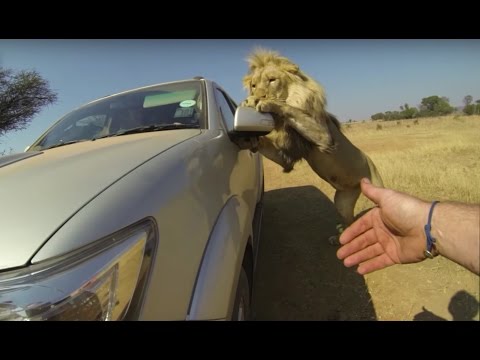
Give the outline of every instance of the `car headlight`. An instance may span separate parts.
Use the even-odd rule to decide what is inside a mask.
[[[68,254],[21,269],[0,274],[0,320],[128,320],[137,318],[154,255],[156,235],[154,222],[144,221]]]

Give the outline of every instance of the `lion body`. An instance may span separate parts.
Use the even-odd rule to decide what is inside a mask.
[[[249,58],[249,71],[242,81],[249,92],[249,96],[241,105],[255,107],[259,111],[271,113],[274,119],[275,126],[273,131],[259,139],[258,150],[266,157],[282,166],[285,172],[290,172],[296,162],[305,159],[316,174],[336,189],[334,203],[347,225],[353,222],[355,205],[360,193],[360,179],[367,176],[375,185],[384,186],[381,177],[372,160],[362,151],[351,143],[347,137],[342,133],[340,123],[336,117],[326,111],[326,102],[325,93],[321,85],[300,70],[296,64],[275,52],[264,50],[257,50]]]

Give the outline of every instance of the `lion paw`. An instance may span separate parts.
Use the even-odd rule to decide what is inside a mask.
[[[340,244],[339,239],[339,235],[333,235],[335,236],[330,236],[328,239],[329,244],[333,246],[339,246]]]
[[[328,239],[329,244],[333,246],[340,246],[339,238],[345,229],[343,224],[340,223],[336,225],[336,229],[338,233],[337,235],[330,236]]]
[[[260,112],[274,112],[276,105],[275,103],[267,100],[261,100],[257,103],[256,108],[256,110]]]
[[[250,107],[255,108],[256,106],[257,101],[255,97],[251,96],[249,96],[239,105],[245,107]]]

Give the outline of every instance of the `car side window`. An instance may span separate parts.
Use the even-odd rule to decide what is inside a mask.
[[[224,93],[218,89],[215,89],[215,96],[223,119],[226,126],[228,130],[233,128],[235,114],[231,104],[230,103],[227,99]]]
[[[234,113],[235,113],[238,106],[237,105],[234,100],[231,99],[228,95],[224,94],[228,101],[233,112]]]

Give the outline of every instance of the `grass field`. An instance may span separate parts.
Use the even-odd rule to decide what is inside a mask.
[[[422,320],[479,320],[479,278],[456,264],[441,257],[415,264],[395,266],[367,275],[362,279],[338,266],[334,257],[335,251],[323,245],[322,231],[334,228],[333,188],[317,176],[305,162],[296,165],[293,173],[284,174],[279,166],[264,159],[266,196],[264,227],[262,235],[264,263],[259,268],[260,285],[264,287],[259,293],[257,310],[259,319],[285,319]],[[344,124],[343,131],[352,142],[370,156],[381,173],[385,186],[410,193],[426,200],[455,200],[480,204],[480,116],[447,116],[449,117],[419,119],[417,124],[412,120],[381,122],[363,122]],[[362,194],[356,206],[356,213],[373,206]],[[320,302],[319,297],[328,297],[329,301]],[[290,267],[296,269],[293,274],[285,269]],[[290,294],[286,289],[290,281],[291,285]],[[314,238],[322,243],[314,242]]]

